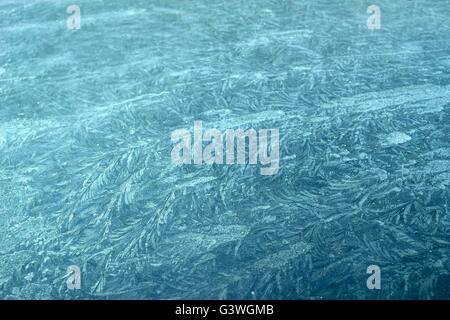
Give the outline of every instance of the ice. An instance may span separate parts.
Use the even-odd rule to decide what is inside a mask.
[[[367,29],[367,1],[179,0],[120,0],[114,1],[4,0],[0,2],[0,246],[0,298],[85,299],[216,299],[300,299],[449,298],[450,244],[450,41],[450,1],[379,0],[382,16],[380,31]],[[171,161],[171,131],[182,128],[192,129],[195,120],[202,120],[206,129],[280,129],[280,171],[274,176],[260,176],[258,166],[197,165],[175,166]],[[382,291],[367,290],[367,266],[377,264],[382,270]],[[69,290],[66,284],[67,266],[80,266],[83,290]],[[74,4],[81,8],[81,29],[67,30],[67,6]]]
[[[401,132],[394,132],[387,135],[382,139],[385,140],[381,143],[387,146],[395,145],[400,144],[406,143],[412,139],[408,134]]]

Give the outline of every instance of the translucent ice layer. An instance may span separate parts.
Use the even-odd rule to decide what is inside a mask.
[[[208,299],[225,298],[258,299],[311,299],[450,298],[450,0],[377,0],[382,17],[369,29],[368,1],[286,0],[69,0],[1,0],[0,11],[0,298],[9,299]],[[175,166],[171,161],[171,131],[190,127],[198,119],[204,127],[221,129],[278,128],[280,135],[280,161],[277,175],[261,176],[258,166],[198,165]],[[366,282],[369,265],[380,266],[381,290],[369,290]],[[80,267],[81,290],[67,285],[69,266]],[[80,7],[79,28],[68,20],[75,11],[66,10],[71,4]]]

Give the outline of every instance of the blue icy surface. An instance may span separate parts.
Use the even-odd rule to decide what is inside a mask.
[[[363,299],[450,298],[450,0],[377,1],[382,13],[381,30],[367,30],[367,1],[283,0],[0,0],[0,299],[174,299],[178,298],[313,299]],[[279,128],[281,137],[281,167],[277,176],[261,176],[258,166],[172,166],[170,133],[177,128],[191,128],[194,120],[202,120],[206,127]],[[81,30],[66,29],[66,8],[73,3],[81,6]],[[83,281],[80,291],[66,288],[67,266],[80,265]],[[367,266],[374,264],[382,269],[382,290],[367,290]]]

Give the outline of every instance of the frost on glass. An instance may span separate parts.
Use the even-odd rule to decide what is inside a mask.
[[[177,0],[157,1],[132,0],[112,1],[3,0],[0,9],[0,298],[94,299],[123,298],[169,299],[238,298],[249,299],[450,298],[450,41],[450,1],[376,1],[381,10],[380,28],[368,28],[368,1]],[[197,119],[207,128],[280,128],[280,171],[274,176],[259,175],[259,166],[196,165],[174,166],[171,162],[171,131],[191,127]],[[381,266],[381,290],[367,290],[367,269],[371,265]],[[80,28],[67,28],[67,8],[75,3],[80,9]],[[67,286],[69,266],[79,266],[82,288],[72,290]]]

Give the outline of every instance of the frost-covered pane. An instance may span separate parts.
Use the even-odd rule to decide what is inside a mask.
[[[243,299],[450,298],[450,2],[445,0],[379,0],[374,8],[366,0],[188,0],[1,0],[0,13],[0,298],[91,299],[95,298],[196,299],[239,298]],[[279,129],[279,169],[274,175],[261,175],[261,164],[173,165],[171,133],[184,128],[191,132],[196,120],[209,129]],[[382,273],[381,290],[368,290],[366,269],[373,264],[380,267]],[[67,269],[72,266],[80,267],[82,291],[67,287]]]

